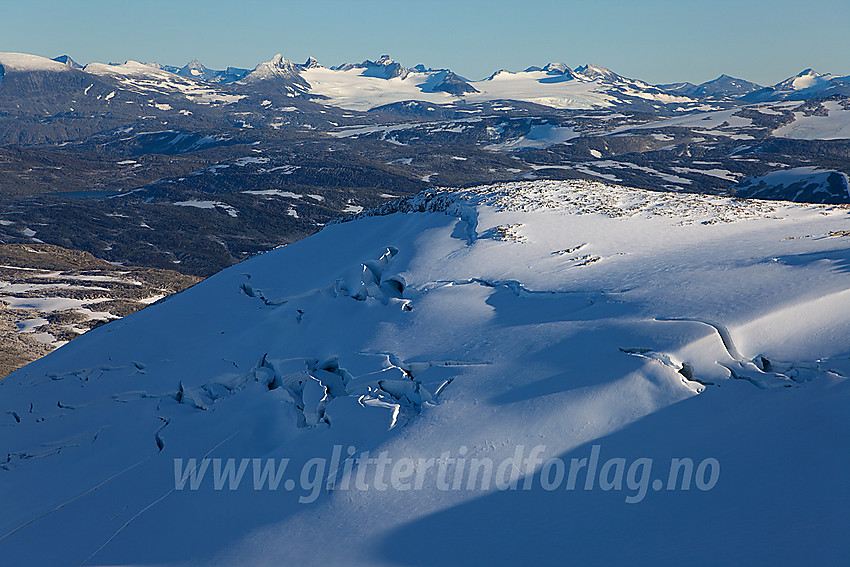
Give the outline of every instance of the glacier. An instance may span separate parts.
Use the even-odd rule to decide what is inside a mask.
[[[571,563],[586,565],[842,564],[850,549],[846,529],[850,375],[850,208],[646,191],[587,181],[532,181],[459,189],[435,189],[350,216],[299,242],[258,255],[128,317],[99,327],[0,381],[0,502],[0,553],[10,563],[66,565],[427,565]],[[519,490],[441,489],[438,469],[421,465],[444,455],[508,462],[519,448],[543,447],[540,458],[569,460],[593,454],[662,464],[675,458],[714,459],[721,468],[713,489],[649,490],[641,502],[629,503],[617,489],[546,490],[539,465],[522,471]],[[194,491],[178,481],[188,462],[288,462],[288,471],[308,471],[311,459],[331,457],[338,447],[415,462],[423,482],[417,490],[325,486],[306,500],[297,474],[279,490],[255,490],[250,479],[231,490],[200,482]]]

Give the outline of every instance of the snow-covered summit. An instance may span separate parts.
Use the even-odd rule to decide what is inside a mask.
[[[44,57],[22,53],[4,52],[0,52],[0,64],[8,71],[16,71],[20,72],[31,71],[50,71],[59,72],[69,70],[71,67],[63,63]]]
[[[324,66],[315,58],[310,56],[305,62],[301,67],[305,69],[320,68]]]
[[[576,68],[575,73],[589,80],[602,80],[612,82],[616,82],[622,80],[623,78],[609,69],[599,66],[591,64],[586,64]]]
[[[362,76],[380,78],[388,80],[398,78],[404,80],[411,71],[393,59],[388,55],[383,55],[375,61],[367,60],[356,67],[363,68]]]
[[[772,86],[757,90],[744,96],[743,100],[754,102],[792,100],[806,100],[814,98],[823,98],[833,95],[839,95],[850,96],[850,76],[838,76],[827,73],[819,73],[809,68]]]
[[[550,74],[558,74],[563,75],[572,72],[565,62],[556,62],[554,63],[548,63],[542,70]]]
[[[807,89],[821,85],[832,80],[835,76],[831,74],[816,73],[813,69],[809,68],[802,71],[796,75],[778,83],[773,87],[777,90],[784,91],[797,91]]]
[[[284,58],[282,54],[278,53],[269,61],[258,64],[242,81],[247,82],[280,78],[290,80],[299,76],[300,69],[297,64]]]
[[[536,73],[541,72],[545,73],[547,77],[540,79],[540,83],[551,83],[575,80],[588,80],[588,79],[573,72],[567,64],[563,62],[551,62],[543,67],[532,66],[525,69],[523,73]]]

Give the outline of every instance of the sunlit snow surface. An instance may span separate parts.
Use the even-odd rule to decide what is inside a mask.
[[[66,71],[70,68],[62,63],[46,58],[34,55],[19,53],[10,53],[4,52],[0,54],[0,64],[10,70],[23,71],[52,71],[57,72]]]
[[[837,101],[826,101],[822,103],[826,115],[808,115],[802,112],[795,112],[795,120],[791,123],[777,129],[773,132],[773,136],[797,139],[822,139],[826,140],[839,139],[850,139],[850,106],[841,104]]]
[[[190,79],[134,61],[129,61],[120,65],[110,65],[98,63],[89,63],[83,70],[89,74],[111,76],[117,79],[123,88],[133,92],[149,94],[181,94],[189,100],[198,104],[228,104],[244,99],[247,95],[236,95],[223,92],[207,84]],[[113,95],[107,95],[106,100],[111,99]]]
[[[504,99],[519,100],[565,109],[606,108],[618,104],[620,95],[635,97],[662,104],[692,102],[691,99],[651,89],[645,83],[624,79],[616,93],[612,93],[610,84],[600,80],[556,78],[542,71],[528,71],[515,73],[502,71],[487,79],[468,83],[479,92],[465,94],[460,98],[471,103]],[[390,79],[364,76],[362,69],[356,68],[343,71],[318,67],[304,70],[301,75],[310,85],[310,93],[327,97],[332,105],[351,110],[365,110],[386,104],[410,100],[415,100],[439,104],[458,102],[459,98],[444,92],[427,92],[422,89],[430,76],[426,73],[411,73],[404,78],[398,77]]]
[[[567,564],[590,565],[842,564],[850,550],[847,527],[850,346],[850,211],[845,208],[639,191],[590,182],[531,182],[423,194],[327,227],[317,235],[238,264],[176,296],[90,332],[0,382],[0,435],[5,461],[0,469],[0,553],[8,564],[375,565]],[[312,504],[299,504],[300,490],[254,491],[249,481],[238,490],[175,490],[174,458],[291,458],[294,472],[311,457],[330,457],[334,444],[400,457],[432,458],[467,447],[467,457],[506,459],[520,446],[546,445],[545,457],[582,458],[598,443],[603,457],[652,458],[660,469],[671,457],[716,458],[723,472],[712,491],[651,491],[637,505],[624,502],[624,492],[595,490],[516,491],[438,490],[430,468],[422,490],[339,490],[323,493]],[[693,381],[679,372],[685,362],[693,369]]]

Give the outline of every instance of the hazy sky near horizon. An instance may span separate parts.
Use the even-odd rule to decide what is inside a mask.
[[[593,1],[551,0],[356,0],[269,1],[257,0],[77,0],[71,3],[54,0],[29,0],[4,3],[0,51],[26,52],[51,57],[67,53],[80,63],[137,60],[182,65],[195,57],[210,68],[251,67],[279,53],[300,63],[311,55],[327,66],[376,58],[385,53],[409,67],[421,62],[432,68],[449,68],[471,79],[480,79],[499,69],[515,70],[561,60],[574,67],[588,62],[604,66],[624,75],[654,83],[683,81],[704,82],[723,73],[770,85],[809,67],[821,72],[850,75],[850,36],[840,27],[850,21],[850,0],[597,0]]]

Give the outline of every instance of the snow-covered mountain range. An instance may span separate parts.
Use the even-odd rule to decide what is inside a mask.
[[[637,190],[587,181],[539,181],[423,193],[331,225],[314,236],[248,260],[145,310],[99,328],[0,381],[0,502],[0,550],[9,564],[319,565],[622,564],[639,565],[798,564],[841,565],[850,550],[846,529],[850,380],[849,213],[845,207],[795,204]],[[474,462],[499,463],[486,487],[463,475]],[[667,475],[673,459],[690,459],[687,487]],[[377,473],[379,458],[401,472],[392,481]],[[556,465],[574,461],[583,463],[571,482]]]
[[[654,86],[638,80],[623,77],[604,67],[586,64],[571,70],[565,63],[550,63],[543,67],[531,67],[519,72],[499,71],[482,80],[468,80],[447,69],[430,69],[421,64],[409,69],[385,54],[375,61],[326,67],[311,57],[303,65],[290,61],[279,54],[251,70],[235,68],[213,71],[195,59],[182,67],[152,63],[144,65],[133,62],[105,65],[95,63],[82,67],[66,55],[50,60],[37,56],[0,53],[0,77],[4,67],[13,72],[71,70],[102,75],[111,72],[117,75],[149,76],[149,80],[168,81],[157,70],[204,83],[221,84],[248,84],[273,80],[293,94],[320,97],[341,108],[364,110],[385,104],[414,99],[443,104],[458,101],[518,100],[564,109],[607,108],[629,104],[655,109],[675,105],[692,105],[699,101],[738,100],[757,102],[783,100],[806,100],[813,97],[850,93],[850,79],[807,70],[772,87],[765,87],[726,75],[699,85],[680,83]]]

